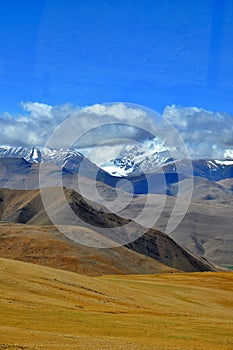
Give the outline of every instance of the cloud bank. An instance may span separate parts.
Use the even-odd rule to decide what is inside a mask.
[[[80,109],[69,104],[67,104],[60,106],[52,106],[37,102],[23,102],[21,105],[23,110],[22,114],[17,116],[6,113],[0,116],[0,145],[21,146],[44,146],[48,138],[54,129],[58,125],[70,114],[75,112]]]
[[[78,142],[79,148],[89,151],[98,144],[104,142],[94,156],[106,159],[117,157],[122,148],[121,145],[127,144],[127,139],[138,141],[148,138],[146,130],[150,130],[152,134],[156,135],[157,125],[156,114],[151,114],[147,111],[124,104],[102,105],[95,105],[84,110],[82,108],[68,104],[57,106],[53,106],[37,102],[24,102],[22,105],[22,114],[17,116],[5,113],[0,116],[0,145],[21,146],[44,146],[56,127],[60,125],[63,121],[71,115],[77,114],[77,120],[79,131],[85,135]],[[233,117],[225,113],[213,112],[194,107],[181,107],[173,105],[166,107],[162,117],[167,120],[173,125],[182,137],[193,159],[202,158],[224,159],[225,157],[233,155]],[[93,122],[98,120],[102,124],[106,124],[101,128],[93,130]],[[114,125],[109,123],[118,123]],[[136,127],[130,125],[136,125]]]
[[[188,148],[191,158],[204,158],[223,159],[229,155],[233,149],[233,117],[225,113],[207,111],[203,109],[194,107],[181,107],[173,105],[165,108],[163,115],[177,130],[183,139]]]
[[[136,139],[145,138],[145,134],[144,129],[153,130],[154,126],[154,120],[141,110],[128,107],[123,104],[118,104],[114,106],[95,105],[87,108],[76,107],[69,104],[58,106],[53,106],[37,102],[21,102],[22,110],[22,114],[17,116],[6,113],[0,116],[0,144],[3,145],[5,144],[15,146],[44,146],[56,127],[60,125],[65,119],[72,115],[78,115],[74,122],[78,124],[69,126],[78,127],[80,133],[84,135],[81,142],[79,142],[82,147],[90,147],[94,146],[103,140],[103,136],[107,134],[109,140],[119,137],[123,138]],[[104,126],[97,130],[92,130],[94,126],[94,121],[99,123]],[[138,125],[136,128],[129,124]],[[107,125],[110,123],[115,123],[115,125]]]

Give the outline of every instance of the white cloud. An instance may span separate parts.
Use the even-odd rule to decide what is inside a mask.
[[[100,143],[105,141],[105,147],[108,142],[111,146],[124,142],[119,140],[113,141],[118,137],[128,139],[139,139],[145,137],[145,128],[151,130],[155,129],[153,119],[140,109],[129,107],[123,104],[107,105],[95,105],[84,109],[67,104],[59,106],[53,106],[37,102],[26,102],[21,103],[24,113],[18,116],[14,116],[6,113],[0,117],[0,143],[3,144],[26,146],[43,146],[58,125],[59,126],[68,116],[74,116],[74,118],[70,118],[70,123],[67,131],[67,135],[62,134],[57,141],[58,147],[61,138],[60,147],[69,145],[69,134],[76,128],[78,128],[78,134],[84,135],[80,138],[78,143],[80,147],[92,147]],[[102,127],[95,128],[98,123]]]
[[[24,110],[30,113],[30,117],[33,119],[41,118],[42,117],[52,119],[53,115],[52,116],[53,107],[49,105],[43,103],[33,102],[22,102],[21,104]]]
[[[67,104],[57,106],[53,106],[37,102],[24,102],[22,105],[23,111],[21,115],[15,116],[5,112],[0,118],[0,144],[22,146],[41,146],[45,145],[48,139],[53,132],[67,117],[77,115],[77,119],[72,119],[75,124],[70,123],[70,130],[78,126],[79,134],[83,134],[78,143],[81,148],[85,148],[89,150],[98,145],[103,144],[95,149],[95,155],[101,162],[101,157],[105,160],[111,159],[119,154],[123,147],[128,142],[127,139],[136,141],[146,139],[148,130],[156,136],[157,129],[157,115],[152,113],[148,110],[143,110],[135,105],[119,103],[117,104],[95,105],[84,109]],[[228,154],[233,154],[233,118],[225,113],[213,112],[194,107],[178,107],[173,105],[165,108],[163,117],[172,124],[183,138],[192,158],[210,158],[221,159]],[[69,141],[69,129],[67,135],[63,140]],[[103,126],[96,129],[94,127],[98,124]]]
[[[233,117],[232,117],[225,113],[213,112],[194,107],[183,107],[172,105],[165,108],[163,115],[177,130],[182,137],[189,151],[192,158],[207,158],[222,159],[224,158],[226,149],[233,149]]]
[[[115,104],[97,104],[85,109],[88,113],[90,111],[96,115],[101,116],[106,116],[110,117],[117,122],[128,123],[132,122],[133,124],[143,128],[148,128],[148,129],[152,128],[152,132],[155,128],[155,121],[151,118],[147,112],[136,105],[127,104],[121,103]]]
[[[0,144],[18,146],[43,146],[54,129],[58,125],[70,114],[74,113],[80,109],[69,104],[54,107],[49,105],[37,102],[22,102],[23,113],[17,116],[4,113],[0,118]]]
[[[103,147],[116,145],[128,143],[127,139],[136,141],[144,139],[149,136],[150,132],[156,132],[156,127],[153,118],[139,107],[121,103],[115,104],[99,104],[83,109],[82,113],[78,113],[77,118],[79,125],[79,134],[83,135],[78,142],[79,147],[93,147],[102,143],[104,143]]]

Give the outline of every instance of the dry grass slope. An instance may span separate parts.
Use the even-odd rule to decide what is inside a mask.
[[[108,249],[97,249],[90,247],[77,244],[67,238],[63,235],[53,226],[43,226],[43,227],[6,223],[0,222],[0,257],[28,262],[46,266],[70,271],[87,275],[118,274],[127,274],[162,273],[175,272],[178,271],[156,260],[123,247],[119,247]],[[86,229],[80,227],[80,231],[84,234]],[[90,232],[90,234],[95,234],[95,232]]]
[[[98,350],[111,349],[138,350],[136,349],[155,350],[229,350],[233,348],[233,274],[229,272],[180,274],[148,275],[141,275],[89,277],[69,272],[0,258],[0,349],[54,349],[91,349]]]

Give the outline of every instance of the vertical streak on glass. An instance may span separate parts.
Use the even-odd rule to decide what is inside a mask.
[[[218,85],[219,74],[220,68],[220,59],[222,39],[223,32],[223,28],[224,12],[225,2],[221,0],[214,0],[212,3],[213,5],[211,21],[210,44],[209,48],[208,71],[207,80],[208,86],[215,87],[219,86]]]

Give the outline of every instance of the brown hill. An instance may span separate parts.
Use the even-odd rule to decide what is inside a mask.
[[[221,197],[221,192],[218,191],[219,200],[211,200],[198,198],[192,199],[190,204],[185,197],[179,197],[181,219],[179,225],[169,234],[175,241],[195,254],[202,256],[218,265],[229,266],[233,266],[233,237],[232,233],[233,221],[233,209],[231,204],[233,196],[229,194],[226,196],[224,190]],[[151,194],[152,200],[152,205],[147,205],[147,211],[144,220],[150,222],[151,217],[159,215],[162,205],[162,213],[155,225],[158,230],[165,232],[167,224],[175,204],[177,198],[171,196]],[[141,195],[134,198],[130,204],[120,215],[128,219],[137,220],[137,216],[140,212],[141,208],[145,205],[147,196]],[[203,192],[204,196],[211,195],[211,192]],[[183,212],[187,207],[187,212],[183,218]],[[174,221],[179,218],[179,212],[175,217]]]
[[[90,247],[75,243],[63,235],[52,225],[42,227],[29,225],[6,223],[1,222],[0,225],[0,256],[5,258],[19,260],[51,267],[75,272],[88,275],[117,274],[132,274],[176,272],[177,270],[167,266],[159,261],[142,254],[133,251],[123,246],[119,247],[104,249],[99,249]],[[85,234],[86,229],[80,227],[80,231]]]
[[[232,193],[233,179],[228,179],[217,182],[210,181],[199,177],[194,177],[194,187],[193,198],[187,213],[177,228],[171,233],[171,237],[177,242],[199,256],[203,256],[217,264],[226,265],[233,265],[233,241],[232,228],[233,224]],[[34,189],[39,187],[38,172],[39,168],[39,164],[31,164],[21,159],[10,159],[2,158],[0,161],[0,187],[4,187],[22,189]],[[14,202],[8,212],[4,211],[3,219],[16,222],[24,220],[28,221],[28,216],[33,218],[33,224],[40,224],[49,223],[43,212],[39,213],[39,203],[35,197],[34,202],[23,205],[24,209],[19,213],[14,211]],[[83,178],[79,176],[79,180],[85,185],[86,195],[87,198],[93,198],[96,187],[102,198],[107,199],[115,198],[116,194],[114,188],[103,183],[94,181],[89,178]],[[134,197],[132,203],[119,215],[127,219],[137,220],[137,216],[140,212],[146,202],[146,195],[139,195]],[[177,197],[168,196],[164,195],[166,204],[162,211],[162,215],[156,224],[156,228],[165,232],[167,222]],[[79,192],[77,185],[77,174],[72,174],[68,172],[63,174],[63,182],[64,186]],[[43,166],[46,176],[47,185],[56,186],[54,182],[54,174],[61,171],[58,167],[44,164]],[[190,185],[188,179],[182,182],[183,193],[180,201],[184,202],[183,208],[187,207],[185,201],[186,191]],[[160,211],[160,206],[154,205],[147,212],[148,222],[155,214],[156,210]],[[154,194],[154,203],[163,203],[163,199]],[[123,199],[122,202],[127,202],[129,194],[120,191]],[[170,187],[170,194],[176,193],[176,186]],[[32,214],[34,204],[36,210],[37,218]],[[3,209],[0,204],[0,216]],[[117,202],[121,205],[121,200]],[[15,218],[19,214],[19,219]]]
[[[166,235],[158,231],[151,229],[141,237],[137,239],[132,243],[128,244],[127,247],[132,250],[161,262],[166,265],[184,271],[196,271],[215,270],[214,266],[210,264],[205,260],[195,256],[177,244],[170,238]],[[91,205],[78,194],[71,190],[65,190],[66,197],[71,207],[82,219],[82,221],[77,219],[77,225],[79,234],[94,237],[98,240],[99,231],[99,227],[106,227],[107,236],[103,239],[114,239],[116,234],[112,228],[119,230],[119,234],[128,239],[131,232],[128,232],[124,225],[128,220],[119,217],[111,213],[106,212],[104,208],[95,204]],[[23,223],[29,225],[49,225],[50,221],[43,207],[40,196],[39,190],[29,191],[22,191],[3,189],[0,192],[0,206],[1,220],[17,223]],[[58,196],[53,199],[54,210],[58,216],[62,225],[69,225],[63,207],[64,204],[63,199]],[[144,228],[137,224],[132,222],[132,228],[136,233],[145,232]],[[89,226],[85,226],[83,220],[91,224],[93,228],[91,233]],[[52,196],[54,192],[52,188],[48,189],[48,195]],[[74,240],[77,238],[70,236]],[[15,248],[13,243],[12,248]]]
[[[233,191],[233,178],[230,178],[226,179],[218,181],[218,185],[219,184],[230,191]]]
[[[200,201],[204,204],[214,205],[221,206],[232,206],[233,200],[232,191],[226,186],[233,183],[232,179],[226,179],[221,181],[215,182],[204,178],[198,177],[193,177],[193,184],[192,199],[196,201]],[[190,191],[190,179],[186,179],[179,182],[179,185],[182,186],[182,191],[181,195],[186,198],[186,193]],[[177,184],[172,186],[171,187],[170,192],[176,192]]]

